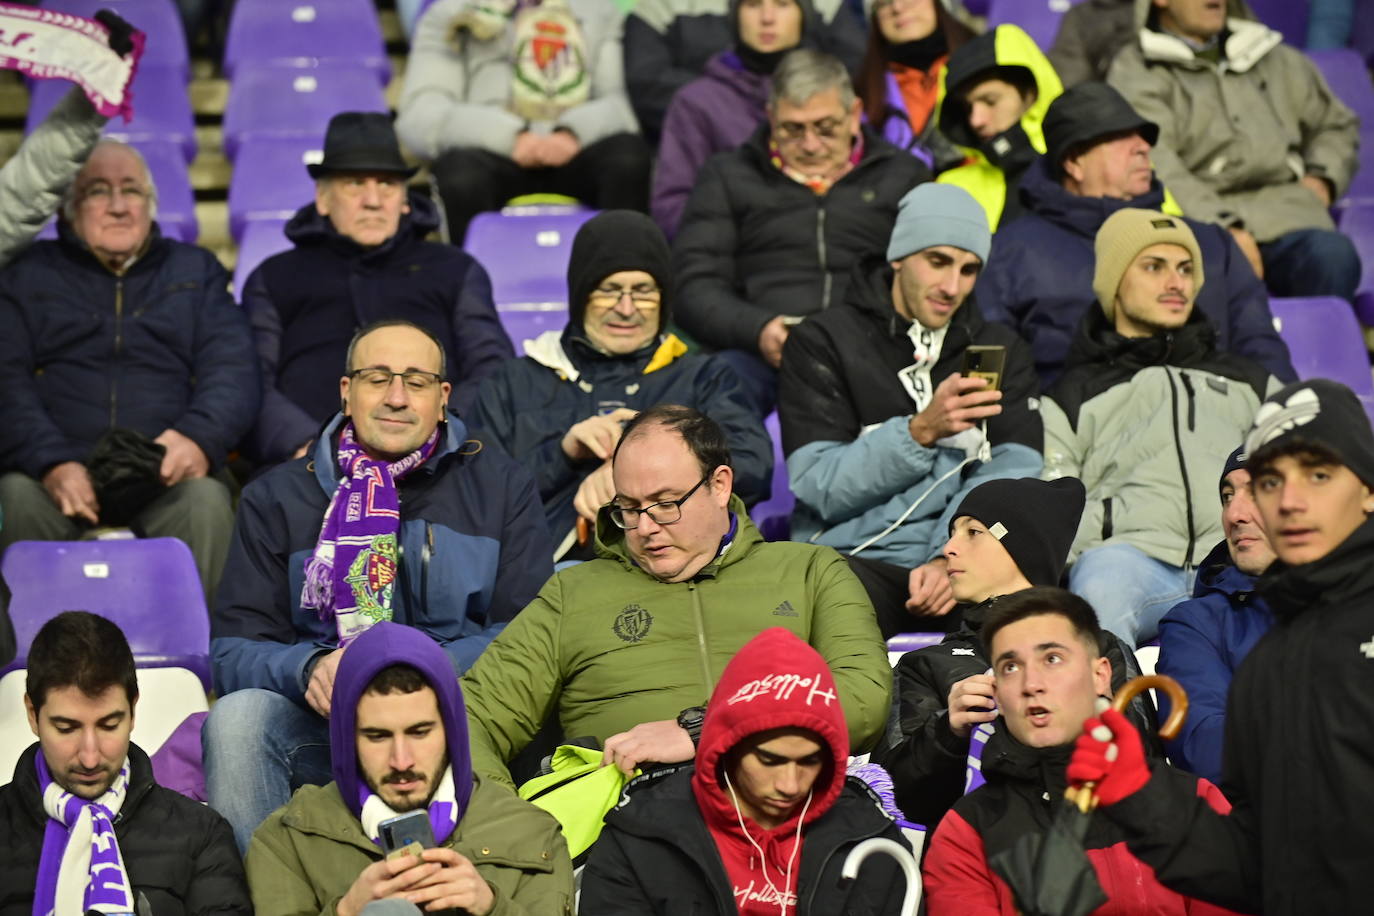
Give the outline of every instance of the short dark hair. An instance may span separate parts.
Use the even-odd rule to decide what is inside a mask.
[[[1245,467],[1250,473],[1252,478],[1271,467],[1282,457],[1292,457],[1305,466],[1328,465],[1346,466],[1345,460],[1326,444],[1300,436],[1291,436],[1262,446],[1248,457]]]
[[[75,685],[87,697],[97,697],[112,686],[122,686],[132,709],[139,695],[134,659],[125,636],[117,625],[102,616],[83,611],[65,611],[50,619],[37,633],[29,649],[27,660],[26,693],[35,710],[40,709],[50,691]]]
[[[403,663],[396,663],[382,669],[368,682],[363,692],[384,695],[396,693],[410,694],[432,686],[422,673],[416,667]]]
[[[1030,68],[1019,65],[996,65],[979,71],[965,78],[955,89],[955,93],[961,101],[965,101],[970,90],[987,81],[995,79],[1005,82],[1016,88],[1023,100],[1039,92],[1038,82]]]
[[[1045,614],[1057,614],[1067,619],[1077,635],[1101,655],[1105,641],[1096,613],[1089,603],[1081,597],[1062,588],[1047,586],[1039,586],[1016,592],[993,601],[984,622],[980,634],[986,652],[991,655],[993,638],[1001,629],[1027,618]]]
[[[356,346],[361,339],[375,331],[390,327],[404,327],[413,329],[421,333],[431,340],[438,349],[440,358],[438,375],[442,378],[446,378],[446,354],[444,346],[440,339],[432,331],[425,327],[405,319],[383,319],[369,324],[357,330],[350,341],[346,353],[345,374],[353,371],[353,357]]]
[[[672,404],[660,404],[641,412],[624,427],[621,437],[612,456],[613,463],[624,444],[636,435],[641,435],[655,425],[674,431],[682,438],[697,461],[704,476],[721,466],[732,467],[730,451],[721,427],[711,418],[695,408]]]

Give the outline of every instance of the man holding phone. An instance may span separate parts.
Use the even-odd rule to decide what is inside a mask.
[[[403,900],[426,912],[457,910],[475,916],[572,913],[572,870],[566,845],[556,820],[508,791],[473,774],[464,702],[447,656],[437,644],[414,628],[382,621],[355,638],[339,662],[333,689],[330,742],[333,782],[326,786],[304,786],[256,830],[245,861],[254,906],[258,915],[317,913],[357,916],[376,900]]]
[[[791,536],[844,551],[874,604],[884,637],[908,630],[948,630],[958,622],[948,614],[956,606],[941,553],[955,508],[967,493],[986,480],[1040,475],[1042,428],[1035,399],[1038,389],[1029,348],[1009,329],[983,321],[971,296],[991,246],[985,210],[962,188],[928,182],[903,197],[885,258],[863,264],[844,305],[817,314],[793,331],[782,356],[779,409],[791,487],[797,498]]]

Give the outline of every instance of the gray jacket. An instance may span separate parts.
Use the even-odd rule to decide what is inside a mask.
[[[44,224],[57,210],[64,192],[86,161],[108,119],[96,112],[80,88],[74,86],[59,102],[39,126],[23,142],[14,156],[0,170],[0,266],[6,264],[22,249],[30,243]]]
[[[1107,80],[1127,98],[1140,115],[1160,125],[1160,135],[1151,155],[1155,170],[1189,217],[1230,227],[1242,224],[1260,242],[1269,242],[1289,232],[1309,228],[1334,229],[1333,221],[1319,199],[1299,181],[1307,173],[1329,180],[1338,199],[1348,187],[1358,163],[1358,119],[1332,92],[1313,63],[1301,51],[1282,44],[1280,34],[1259,23],[1236,17],[1244,9],[1238,0],[1231,0],[1224,60],[1218,65],[1197,56],[1182,39],[1145,27],[1151,0],[1135,0],[1139,39],[1123,48],[1111,65]]]
[[[417,22],[400,101],[396,127],[399,137],[411,152],[429,161],[452,148],[477,147],[507,157],[511,152],[517,135],[526,129],[545,134],[561,127],[572,131],[584,147],[618,133],[639,131],[624,88],[621,34],[623,17],[614,4],[605,0],[568,0],[568,6],[581,25],[585,41],[588,72],[591,82],[589,100],[566,110],[556,122],[529,123],[509,109],[513,72],[512,26],[490,41],[477,41],[467,31],[455,36],[451,22],[472,0],[437,0]]]

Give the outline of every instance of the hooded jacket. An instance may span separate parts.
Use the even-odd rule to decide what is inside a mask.
[[[954,684],[970,676],[986,674],[992,665],[980,635],[982,624],[999,597],[994,597],[975,605],[963,607],[960,627],[937,644],[905,653],[895,667],[899,730],[895,740],[874,752],[873,761],[884,766],[892,777],[896,803],[909,820],[934,827],[965,791],[970,739],[957,737],[949,728],[948,697]],[[1113,693],[1141,671],[1132,650],[1117,637],[1109,635],[1103,654],[1111,663],[1111,685]],[[1148,693],[1142,693],[1128,706],[1127,716],[1147,736],[1155,735],[1155,712]],[[1163,756],[1158,739],[1146,738],[1155,756]]]
[[[1144,338],[1126,338],[1114,332],[1100,306],[1086,311],[1070,352],[1065,372],[1041,402],[1045,428],[1045,477],[1076,476],[1086,485],[1088,499],[1070,558],[1103,544],[1126,543],[1158,561],[1177,567],[1195,567],[1222,536],[1213,488],[1216,472],[1247,431],[1262,399],[1280,386],[1262,367],[1239,355],[1216,351],[1214,331],[1201,310],[1193,308],[1184,327]]]
[[[263,382],[264,400],[253,431],[252,444],[257,457],[266,464],[285,460],[317,433],[321,424],[338,410],[339,384],[354,331],[382,319],[405,319],[433,332],[444,345],[447,379],[454,384],[449,406],[464,416],[475,400],[478,383],[515,354],[494,307],[489,276],[480,264],[455,246],[424,240],[440,223],[436,206],[426,197],[412,193],[396,234],[378,246],[366,248],[342,234],[310,203],[300,209],[284,229],[294,248],[267,259],[248,277],[241,301],[251,321]]]
[[[1064,91],[1056,72],[1032,38],[1016,25],[1002,24],[967,43],[954,54],[942,74],[936,118],[940,131],[969,157],[965,164],[941,173],[937,180],[965,188],[987,211],[990,227],[996,232],[1004,218],[1008,223],[1021,212],[1016,190],[1021,176],[1037,153],[1044,153],[1043,119],[1051,103]],[[1015,126],[987,141],[981,140],[968,125],[968,107],[961,96],[950,94],[973,86],[969,79],[993,67],[1022,67],[1030,73],[1037,87],[1036,98]]]
[[[789,177],[768,161],[769,126],[764,123],[740,148],[713,156],[699,174],[673,247],[679,323],[696,339],[715,348],[757,351],[759,334],[766,323],[778,315],[809,316],[843,302],[851,268],[862,259],[886,249],[901,198],[908,190],[932,176],[923,162],[885,142],[865,125],[863,157],[822,196]]]
[[[979,302],[986,319],[1011,325],[1031,346],[1042,385],[1049,387],[1063,370],[1076,327],[1086,311],[1098,307],[1092,288],[1095,255],[1093,246],[1097,231],[1109,216],[1123,208],[1163,210],[1167,207],[1165,190],[1157,178],[1146,193],[1130,200],[1074,195],[1049,175],[1047,159],[1040,157],[1023,174],[1019,188],[1024,214],[994,234],[991,252],[977,283]],[[1207,281],[1198,293],[1196,307],[1206,315],[1215,332],[1217,348],[1251,358],[1282,381],[1295,380],[1286,344],[1275,330],[1265,288],[1228,232],[1217,225],[1184,219],[1199,242]]]
[[[1374,628],[1374,521],[1367,520],[1324,558],[1293,567],[1276,560],[1258,581],[1258,591],[1274,612],[1275,625],[1254,647],[1235,674],[1228,700],[1222,784],[1234,807],[1229,817],[1219,818],[1170,788],[1164,768],[1156,768],[1145,787],[1103,811],[1129,831],[1132,851],[1156,868],[1160,880],[1172,888],[1240,910],[1282,916],[1316,913],[1354,913],[1367,909],[1370,851],[1374,842],[1374,736],[1364,724],[1374,721],[1374,696],[1368,689]]]
[[[0,437],[0,470],[17,470],[37,479],[58,463],[83,460],[105,432],[116,427],[130,428],[152,439],[170,428],[193,440],[216,469],[252,424],[259,402],[259,377],[248,324],[228,293],[229,276],[210,251],[163,237],[154,222],[145,250],[119,276],[107,269],[65,221],[60,221],[58,241],[37,241],[7,266],[0,280],[0,377],[8,393]]]
[[[1299,181],[1306,173],[1322,177],[1331,184],[1334,201],[1343,196],[1357,167],[1359,119],[1332,92],[1314,63],[1297,48],[1281,43],[1282,35],[1248,18],[1241,0],[1229,0],[1223,60],[1219,65],[1195,53],[1182,39],[1159,30],[1150,14],[1152,0],[1135,0],[1138,39],[1127,45],[1112,63],[1108,78],[1142,117],[1160,125],[1159,139],[1150,156],[1158,175],[1178,199],[1186,215],[1200,221],[1247,228],[1259,242],[1269,242],[1297,229],[1334,229],[1327,207]]]
[[[213,810],[156,783],[148,756],[136,745],[129,744],[129,787],[119,815],[114,822],[115,833],[136,901],[145,900],[153,916],[250,916],[254,913],[243,869],[229,824]],[[35,884],[49,818],[42,804],[35,762],[41,746],[36,742],[20,755],[11,782],[0,788],[0,916],[32,916]]]
[[[463,680],[478,771],[509,779],[505,764],[527,745],[546,722],[555,722],[563,736],[605,739],[644,722],[674,719],[682,710],[704,704],[729,660],[756,634],[772,625],[785,627],[814,647],[834,673],[853,747],[868,748],[880,735],[890,704],[891,673],[870,601],[843,559],[827,548],[787,542],[765,543],[736,495],[729,501],[735,529],[725,551],[686,582],[663,583],[635,565],[628,552],[624,534],[602,512],[597,521],[598,558],[554,573],[536,598],[487,649]]]
[[[1027,346],[1006,327],[984,322],[971,296],[952,317],[937,363],[930,372],[933,386],[961,368],[964,349],[973,344],[999,345],[1008,348],[1002,382],[1003,412],[987,424],[993,457],[941,482],[965,457],[963,450],[941,446],[925,448],[912,439],[907,425],[915,406],[899,376],[912,364],[913,345],[908,335],[909,323],[898,316],[892,304],[892,269],[885,261],[872,257],[854,271],[847,302],[794,328],[785,347],[779,382],[779,410],[791,489],[798,498],[792,521],[792,537],[849,551],[885,529],[934,484],[939,483],[903,525],[860,555],[910,567],[929,561],[946,541],[950,516],[965,494],[988,478],[1040,476],[1043,432],[1035,400],[1038,390]]]
[[[1273,615],[1264,599],[1255,592],[1255,579],[1232,565],[1225,541],[1202,564],[1192,598],[1175,606],[1160,622],[1157,671],[1177,679],[1189,697],[1189,714],[1178,737],[1166,744],[1172,763],[1218,784],[1221,780],[1227,697],[1236,670],[1255,645],[1273,625]],[[1161,717],[1167,715],[1169,701],[1162,699]]]
[[[484,448],[480,439],[469,439],[463,422],[450,413],[434,455],[424,464],[396,482],[400,503],[400,568],[393,596],[393,620],[417,628],[446,650],[457,673],[467,669],[501,628],[534,596],[551,571],[552,550],[536,489],[527,472],[497,449]],[[338,484],[337,435],[343,421],[339,415],[323,430],[312,455],[273,468],[243,489],[224,575],[211,616],[211,651],[216,689],[221,694],[252,686],[272,690],[302,704],[313,660],[337,647],[335,623],[299,606],[305,564],[316,548],[324,514]]]
[[[847,779],[848,737],[833,678],[816,651],[783,628],[769,628],[747,643],[725,668],[708,704],[695,766],[632,784],[607,819],[584,876],[581,912],[594,916],[696,914],[759,916],[789,912],[801,916],[897,912],[905,889],[903,876],[891,860],[881,856],[867,862],[848,899],[840,889],[839,872],[848,851],[861,840],[880,835],[906,845],[899,830],[860,781]],[[743,814],[727,781],[736,749],[753,735],[776,728],[806,729],[819,741],[824,762],[808,794],[782,823],[768,830]]]
[[[572,913],[572,867],[560,829],[553,817],[497,787],[474,779],[470,757],[463,699],[447,657],[426,635],[410,627],[382,621],[360,635],[341,659],[333,688],[330,745],[334,781],[323,787],[306,786],[255,831],[246,859],[258,916],[331,916],[361,871],[383,858],[383,851],[361,829],[359,791],[366,777],[358,771],[356,725],[357,705],[370,681],[383,669],[399,662],[417,668],[437,697],[455,792],[456,828],[448,837],[435,837],[440,846],[453,849],[473,863],[494,894],[493,916],[553,916]]]
[[[991,858],[1015,846],[1025,836],[1046,834],[1064,800],[1065,772],[1073,745],[1038,749],[1024,746],[1000,726],[988,741],[982,764],[986,784],[958,801],[930,839],[923,870],[929,916],[1014,916],[1019,912],[1008,884],[987,864]],[[1108,902],[1093,911],[1096,916],[1218,916],[1229,911],[1199,900],[1186,898],[1162,885],[1149,865],[1137,858],[1126,845],[1124,831],[1103,816],[1094,816],[1082,843]],[[1157,770],[1179,796],[1187,795],[1223,815],[1230,808],[1222,794],[1207,781],[1159,763]]]

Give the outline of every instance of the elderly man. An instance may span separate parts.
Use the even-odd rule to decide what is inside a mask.
[[[758,408],[766,415],[776,398],[776,373],[790,329],[804,318],[844,301],[850,269],[866,256],[883,250],[891,233],[899,200],[911,187],[932,177],[923,162],[887,143],[860,122],[861,105],[839,60],[804,48],[790,53],[775,70],[768,105],[768,122],[736,150],[713,157],[701,171],[674,241],[674,262],[678,285],[677,320],[698,341],[720,350],[741,375]]]
[[[482,387],[473,425],[528,466],[539,485],[558,558],[591,558],[596,552],[589,538],[577,549],[576,521],[594,522],[598,511],[615,496],[609,460],[625,422],[639,410],[660,403],[679,403],[696,408],[722,426],[735,461],[737,491],[748,505],[767,496],[772,469],[772,445],[742,392],[735,373],[716,357],[686,354],[686,346],[668,332],[672,292],[668,245],[658,227],[647,216],[629,211],[608,211],[583,224],[574,240],[568,270],[570,317],[564,331],[548,331],[526,345],[526,357],[506,364]]]
[[[508,779],[506,765],[547,724],[565,736],[590,736],[604,743],[606,757],[628,773],[643,762],[676,763],[693,759],[702,723],[702,708],[730,657],[767,627],[783,626],[815,648],[833,672],[851,743],[861,751],[871,746],[886,722],[892,676],[868,600],[844,561],[827,548],[805,544],[764,542],[734,492],[729,449],[719,426],[696,410],[667,404],[644,411],[627,425],[612,456],[615,499],[598,514],[598,558],[557,572],[536,598],[492,644],[464,678],[475,760],[481,770]]]
[[[323,424],[337,409],[337,391],[331,379],[356,328],[379,320],[404,318],[430,330],[442,341],[450,360],[451,407],[462,416],[471,408],[479,381],[515,354],[494,308],[488,274],[472,257],[454,247],[424,240],[440,224],[437,210],[427,197],[406,192],[405,182],[417,171],[403,161],[388,115],[368,112],[343,112],[329,121],[322,162],[306,166],[316,182],[315,202],[302,207],[284,229],[296,248],[268,259],[249,277],[241,299],[252,323],[263,380],[264,399],[253,434],[255,457],[267,464],[302,455]]]
[[[556,820],[497,785],[472,773],[462,695],[444,652],[421,632],[385,621],[361,634],[340,662],[332,694],[333,715],[329,735],[333,782],[323,787],[305,786],[255,832],[245,860],[256,914],[263,916],[317,913],[357,916],[373,901],[401,897],[426,911],[456,911],[473,916],[531,914],[571,916],[574,885],[567,847]],[[385,845],[386,819],[417,810],[427,813],[435,847],[397,856]]]
[[[211,648],[219,695],[203,734],[209,799],[229,820],[243,849],[259,823],[300,785],[327,783],[330,691],[344,646],[377,620],[394,620],[417,628],[445,649],[456,673],[464,671],[511,618],[533,597],[550,573],[552,553],[536,488],[526,472],[497,449],[484,448],[446,408],[450,391],[442,346],[432,334],[411,323],[390,320],[361,329],[350,346],[339,391],[344,407],[323,432],[311,456],[276,467],[244,489],[224,581],[211,615]]]
[[[1144,117],[1160,126],[1159,142],[1151,158],[1162,182],[1176,195],[1185,215],[1226,227],[1273,294],[1281,296],[1334,295],[1352,299],[1360,276],[1360,263],[1351,241],[1336,231],[1328,208],[1345,193],[1357,167],[1358,119],[1331,91],[1313,62],[1296,48],[1282,43],[1282,35],[1247,17],[1243,0],[1137,0],[1138,39],[1120,50],[1107,77]]]
[[[1052,102],[1042,124],[1048,151],[1023,174],[1019,191],[1024,213],[995,234],[989,263],[979,283],[979,303],[988,319],[1011,325],[1031,346],[1042,385],[1049,386],[1061,373],[1077,323],[1093,305],[1093,239],[1107,217],[1126,207],[1179,213],[1175,202],[1153,173],[1149,156],[1160,129],[1139,116],[1114,88],[1099,82],[1088,82],[1070,90]],[[1229,233],[1218,225],[1185,219],[1201,250],[1208,282],[1198,293],[1197,306],[1213,325],[1219,350],[1235,352],[1259,362],[1279,379],[1294,379],[1287,348],[1275,330],[1266,292]]]
[[[259,401],[258,373],[247,322],[228,293],[228,275],[209,251],[162,237],[155,224],[157,193],[142,157],[131,146],[101,140],[67,192],[57,241],[36,242],[0,276],[0,380],[10,393],[0,411],[0,498],[5,514],[0,549],[20,540],[74,540],[94,525],[129,524],[142,535],[179,537],[191,547],[206,594],[211,595],[223,566],[233,520],[229,490],[213,476],[250,425]],[[102,500],[86,464],[99,443],[115,464],[147,464],[147,492]]]

